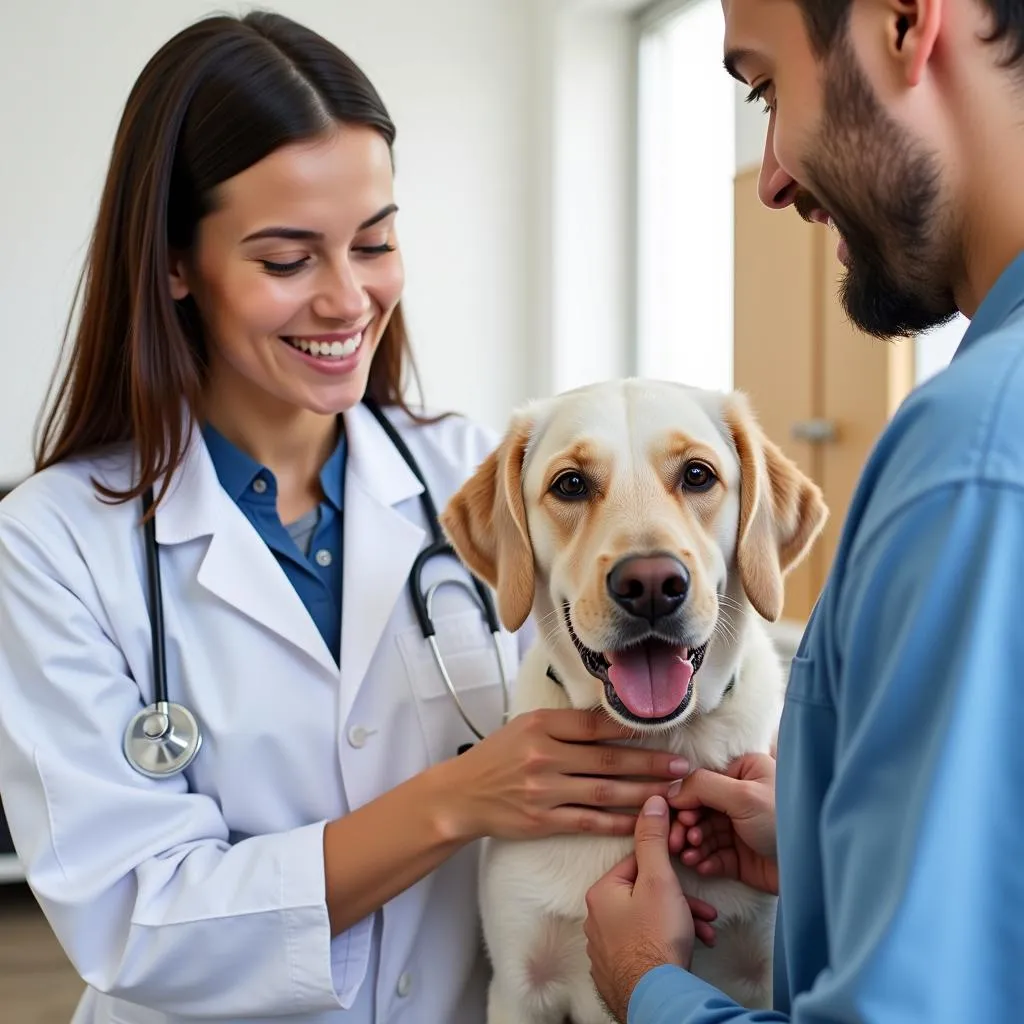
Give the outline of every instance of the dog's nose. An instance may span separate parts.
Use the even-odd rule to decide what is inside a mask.
[[[636,556],[623,559],[613,567],[607,578],[607,588],[612,598],[630,614],[653,622],[674,612],[684,601],[687,595],[690,579],[688,570],[682,562],[670,555],[644,557]]]

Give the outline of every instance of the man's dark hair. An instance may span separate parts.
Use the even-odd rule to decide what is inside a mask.
[[[986,42],[1003,44],[1006,49],[1001,62],[1007,67],[1024,64],[1024,4],[1017,0],[975,0],[986,8],[992,18],[992,31],[984,38]],[[821,55],[827,54],[841,35],[845,34],[854,0],[798,0],[802,9],[812,44]]]

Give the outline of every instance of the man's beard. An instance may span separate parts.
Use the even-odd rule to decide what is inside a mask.
[[[951,285],[959,257],[953,250],[950,218],[941,199],[940,175],[937,159],[885,113],[860,69],[848,40],[837,41],[828,62],[822,123],[812,156],[805,161],[807,176],[815,185],[815,196],[802,191],[795,205],[804,217],[815,206],[827,210],[846,242],[849,255],[847,269],[841,284],[841,302],[853,325],[878,338],[909,337],[949,321],[958,313]]]

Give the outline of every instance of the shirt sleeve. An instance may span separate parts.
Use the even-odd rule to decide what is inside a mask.
[[[322,821],[284,832],[233,841],[215,799],[189,790],[183,774],[155,782],[134,772],[122,756],[122,731],[139,706],[139,690],[118,647],[105,632],[86,568],[66,539],[44,543],[19,521],[0,515],[0,784],[11,833],[28,881],[60,943],[81,977],[101,992],[180,1017],[247,1019],[336,1009],[352,1004],[365,974],[371,934],[368,920],[332,940],[325,896]]]
[[[1019,1019],[1024,999],[1024,789],[1024,490],[973,481],[931,491],[894,515],[855,550],[834,604],[836,740],[834,775],[822,808],[821,835],[829,962],[808,991],[794,994],[791,1016],[746,1012],[685,972],[665,967],[651,972],[637,986],[630,1007],[629,1024],[715,1024],[790,1020],[803,1024],[1006,1021]]]

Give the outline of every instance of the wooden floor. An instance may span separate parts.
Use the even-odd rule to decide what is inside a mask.
[[[0,884],[0,1021],[22,1024],[68,1024],[84,986],[69,964],[27,888],[17,884]]]

